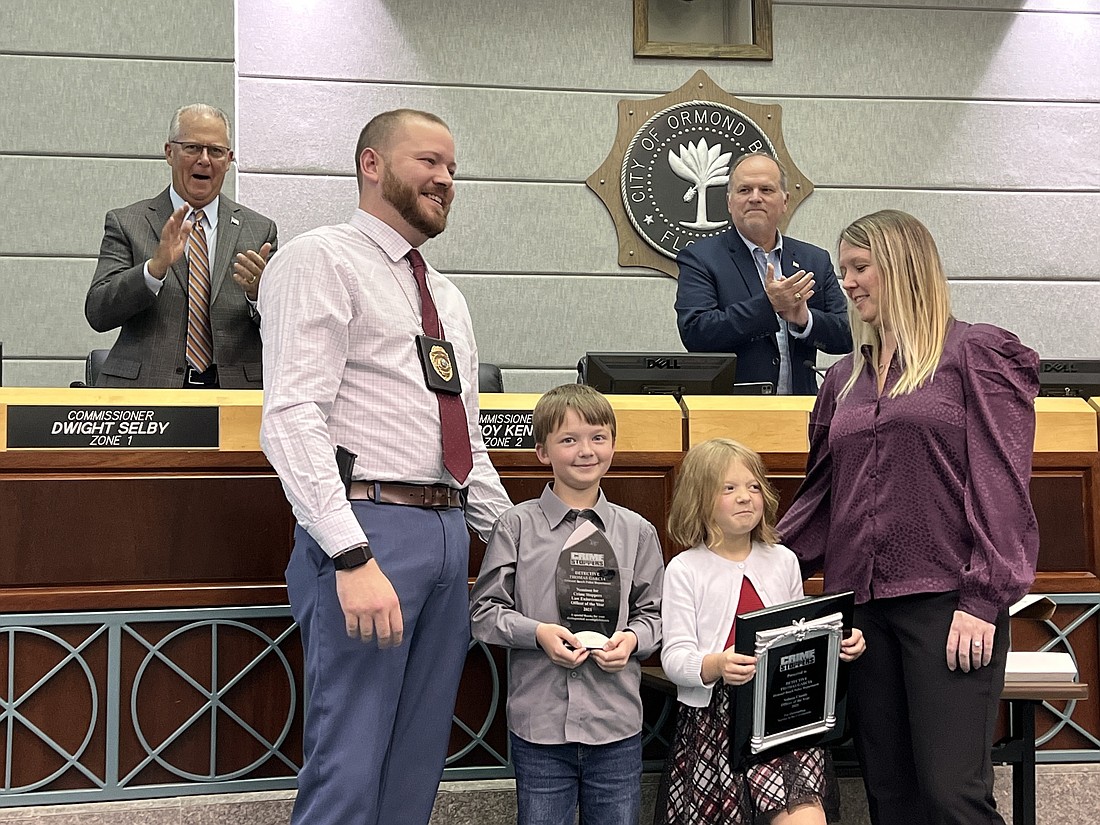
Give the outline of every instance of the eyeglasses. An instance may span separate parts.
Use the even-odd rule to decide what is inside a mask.
[[[170,140],[170,143],[180,146],[183,154],[187,157],[192,158],[199,158],[205,149],[210,160],[217,161],[225,159],[231,151],[229,148],[217,145],[185,142]]]

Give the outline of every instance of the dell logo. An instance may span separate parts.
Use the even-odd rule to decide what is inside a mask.
[[[652,357],[646,357],[646,369],[681,369],[678,358]]]
[[[1066,362],[1042,362],[1042,372],[1063,373],[1075,373],[1078,371],[1076,363]]]

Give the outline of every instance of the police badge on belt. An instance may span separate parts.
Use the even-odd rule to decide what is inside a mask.
[[[427,387],[436,392],[453,395],[461,394],[461,382],[457,371],[454,366],[455,358],[453,346],[450,342],[425,335],[416,335],[415,339]]]

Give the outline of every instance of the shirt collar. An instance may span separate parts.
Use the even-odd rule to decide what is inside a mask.
[[[215,199],[205,206],[201,208],[204,213],[204,217],[211,231],[216,230],[218,210],[220,203],[220,193]],[[173,186],[170,186],[170,198],[174,211],[185,205],[193,211],[192,207],[177,193]],[[185,219],[190,218],[191,210],[185,215]]]
[[[766,257],[774,253],[777,258],[781,258],[783,243],[783,235],[777,230],[776,232],[777,240],[776,244],[771,253],[766,251],[760,246],[743,235],[735,226],[734,228],[736,232],[755,259],[755,250],[759,249],[764,252]]]
[[[361,209],[357,208],[349,220],[350,224],[361,231],[377,244],[392,262],[396,263],[404,259],[412,247],[406,239],[392,227],[373,215]]]
[[[565,519],[572,508],[565,504],[556,494],[553,490],[553,482],[546,485],[539,499],[539,505],[551,529],[556,529]],[[592,508],[598,520],[596,526],[605,531],[610,515],[610,506],[601,488],[596,504]]]

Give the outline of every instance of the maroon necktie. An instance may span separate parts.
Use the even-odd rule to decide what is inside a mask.
[[[473,466],[467,418],[460,395],[436,392],[442,432],[442,449],[444,466],[460,484],[465,482]],[[422,316],[422,328],[425,335],[435,338],[443,338],[443,332],[435,304],[427,285],[427,268],[421,253],[416,249],[411,249],[407,255],[420,293]],[[458,371],[458,364],[453,367]]]

